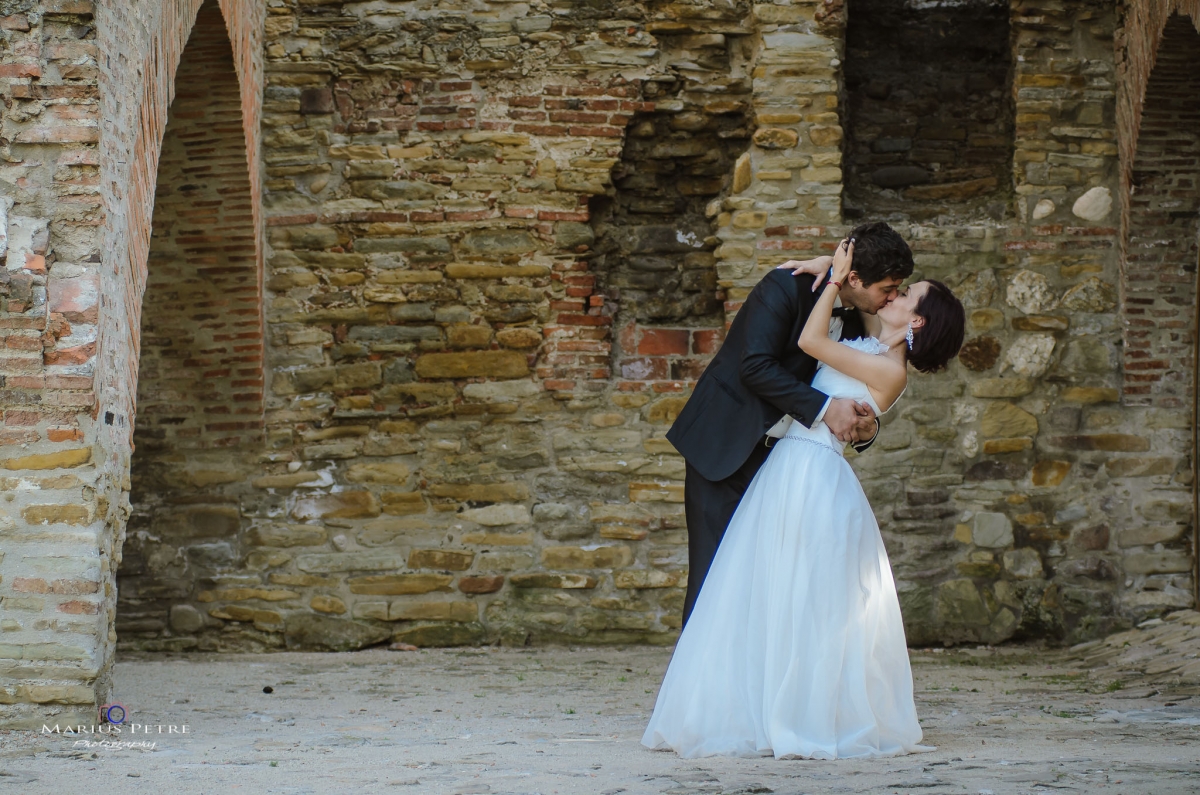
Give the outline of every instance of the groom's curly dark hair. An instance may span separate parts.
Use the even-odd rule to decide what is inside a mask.
[[[851,231],[849,236],[855,240],[852,270],[857,273],[865,287],[887,278],[907,279],[912,274],[914,267],[913,255],[908,245],[898,233],[884,222],[873,222],[860,225]]]

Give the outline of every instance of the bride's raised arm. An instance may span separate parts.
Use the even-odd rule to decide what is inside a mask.
[[[889,357],[870,354],[856,350],[829,338],[828,329],[835,300],[842,285],[852,269],[853,241],[842,241],[833,259],[833,273],[807,319],[798,344],[808,354],[841,372],[866,384],[882,409],[887,409],[903,390],[907,379],[906,365]]]

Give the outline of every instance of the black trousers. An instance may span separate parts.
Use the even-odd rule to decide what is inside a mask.
[[[726,479],[716,482],[705,479],[690,463],[686,465],[684,501],[689,543],[689,574],[683,614],[684,625],[688,620],[724,533],[745,491],[771,451],[764,442],[757,445],[742,467]]]

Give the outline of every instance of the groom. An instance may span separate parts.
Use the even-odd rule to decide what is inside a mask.
[[[819,294],[813,292],[814,276],[794,276],[787,270],[773,269],[756,285],[737,314],[717,355],[711,361],[666,437],[686,460],[685,509],[689,540],[689,575],[683,617],[686,624],[722,537],[739,502],[781,431],[785,413],[808,427],[823,420],[840,441],[851,442],[860,453],[871,445],[880,425],[869,407],[848,399],[832,399],[810,386],[818,362],[799,348],[798,338]],[[874,314],[896,297],[899,285],[913,272],[912,252],[902,238],[884,222],[859,225],[849,236],[855,240],[853,269],[840,291],[830,328],[831,338],[853,339],[864,335],[862,313]]]

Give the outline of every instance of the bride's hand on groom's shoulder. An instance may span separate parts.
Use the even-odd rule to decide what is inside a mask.
[[[833,263],[833,257],[825,255],[809,260],[790,260],[778,266],[777,269],[792,270],[792,275],[797,276],[807,274],[817,277],[812,288],[814,292],[818,289],[822,279]]]

